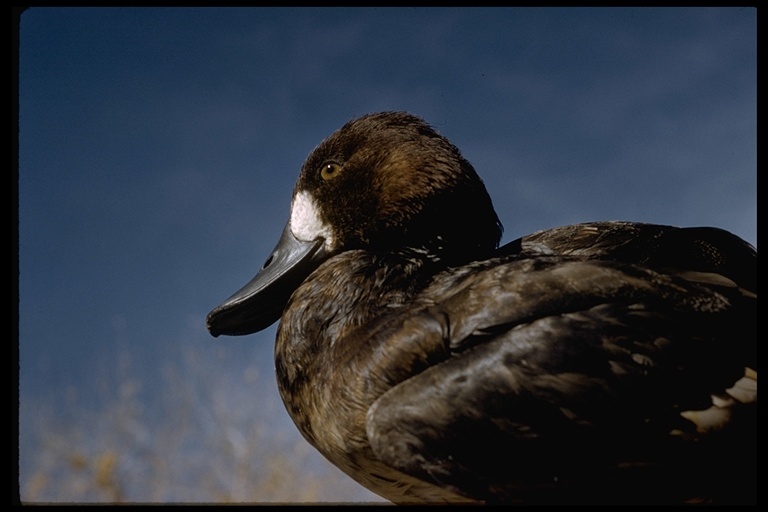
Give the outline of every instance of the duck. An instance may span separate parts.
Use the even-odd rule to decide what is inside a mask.
[[[500,246],[502,226],[483,181],[455,145],[422,118],[407,112],[386,111],[355,117],[320,143],[306,158],[293,191],[288,220],[276,246],[253,279],[207,315],[207,329],[213,337],[250,335],[278,322],[274,353],[276,379],[284,406],[303,437],[329,461],[369,490],[396,504],[752,504],[756,502],[757,372],[756,349],[757,249],[734,234],[716,227],[678,227],[626,221],[598,221],[541,230]]]

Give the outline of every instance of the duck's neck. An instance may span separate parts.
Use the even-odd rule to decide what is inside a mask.
[[[387,313],[412,304],[414,298],[446,264],[438,259],[426,257],[422,251],[405,250],[387,254],[353,251],[340,254],[321,265],[294,293],[285,309],[278,332],[275,350],[275,362],[279,390],[287,410],[304,437],[332,462],[367,487],[374,489],[394,489],[380,493],[390,499],[412,501],[415,496],[429,496],[436,490],[433,486],[407,476],[379,462],[373,454],[366,436],[365,423],[368,407],[391,385],[377,363],[378,357],[371,352],[370,337],[387,317]],[[433,499],[439,499],[445,492],[441,491]],[[451,494],[452,501],[461,498]]]
[[[313,424],[324,421],[318,415],[318,410],[343,398],[333,394],[345,392],[335,385],[334,377],[346,359],[354,355],[357,340],[364,336],[374,320],[411,302],[413,298],[431,279],[434,274],[444,267],[443,263],[426,257],[420,251],[401,251],[385,254],[362,251],[349,251],[333,257],[318,268],[294,293],[285,309],[278,331],[275,350],[276,369],[279,389],[288,411],[306,438],[314,444],[317,437]],[[369,404],[357,403],[361,408]]]

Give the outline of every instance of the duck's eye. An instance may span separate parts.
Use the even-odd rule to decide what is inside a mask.
[[[339,175],[341,171],[341,165],[334,163],[326,163],[321,169],[320,173],[322,178],[327,181],[332,179]]]

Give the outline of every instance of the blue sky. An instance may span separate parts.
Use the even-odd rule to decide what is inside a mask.
[[[305,156],[324,138],[350,118],[378,110],[406,110],[422,116],[459,147],[485,181],[505,228],[504,242],[539,229],[583,221],[620,219],[685,226],[710,225],[725,228],[756,245],[756,10],[751,8],[222,8],[32,8],[21,15],[19,87],[19,325],[21,430],[34,419],[39,400],[61,403],[65,391],[74,405],[98,415],[104,406],[98,383],[115,378],[127,358],[142,401],[150,409],[166,382],[163,373],[191,350],[205,361],[204,368],[221,392],[244,398],[253,418],[283,436],[299,438],[282,409],[273,380],[272,347],[275,327],[249,337],[212,339],[205,330],[205,314],[253,276],[274,245],[287,218],[291,190]],[[42,447],[22,435],[20,466],[22,485]],[[231,376],[251,369],[258,375],[248,389]],[[160,406],[155,421],[162,422],[167,411]]]

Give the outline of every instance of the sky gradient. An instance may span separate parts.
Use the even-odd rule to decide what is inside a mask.
[[[303,442],[284,411],[274,384],[272,353],[275,327],[249,337],[212,339],[205,330],[205,314],[252,278],[274,245],[287,219],[291,190],[304,158],[321,140],[354,116],[381,110],[406,110],[421,116],[457,145],[485,181],[505,229],[503,242],[540,229],[584,221],[627,220],[684,226],[715,226],[728,229],[756,246],[756,9],[747,8],[32,8],[21,14],[19,66],[19,229],[20,485],[23,496],[67,501],[70,494],[33,494],[29,482],[46,456],[39,404],[52,404],[54,420],[66,408],[70,423],[103,416],[126,371],[150,423],[169,424],[176,411],[157,397],[171,397],[179,382],[200,392],[199,410],[227,403],[239,414],[234,430],[264,424],[262,439]],[[133,501],[217,501],[189,489],[148,496],[138,484],[126,485],[125,496]],[[373,499],[353,484],[327,498],[332,501]],[[309,450],[305,470],[326,474],[323,460]]]

